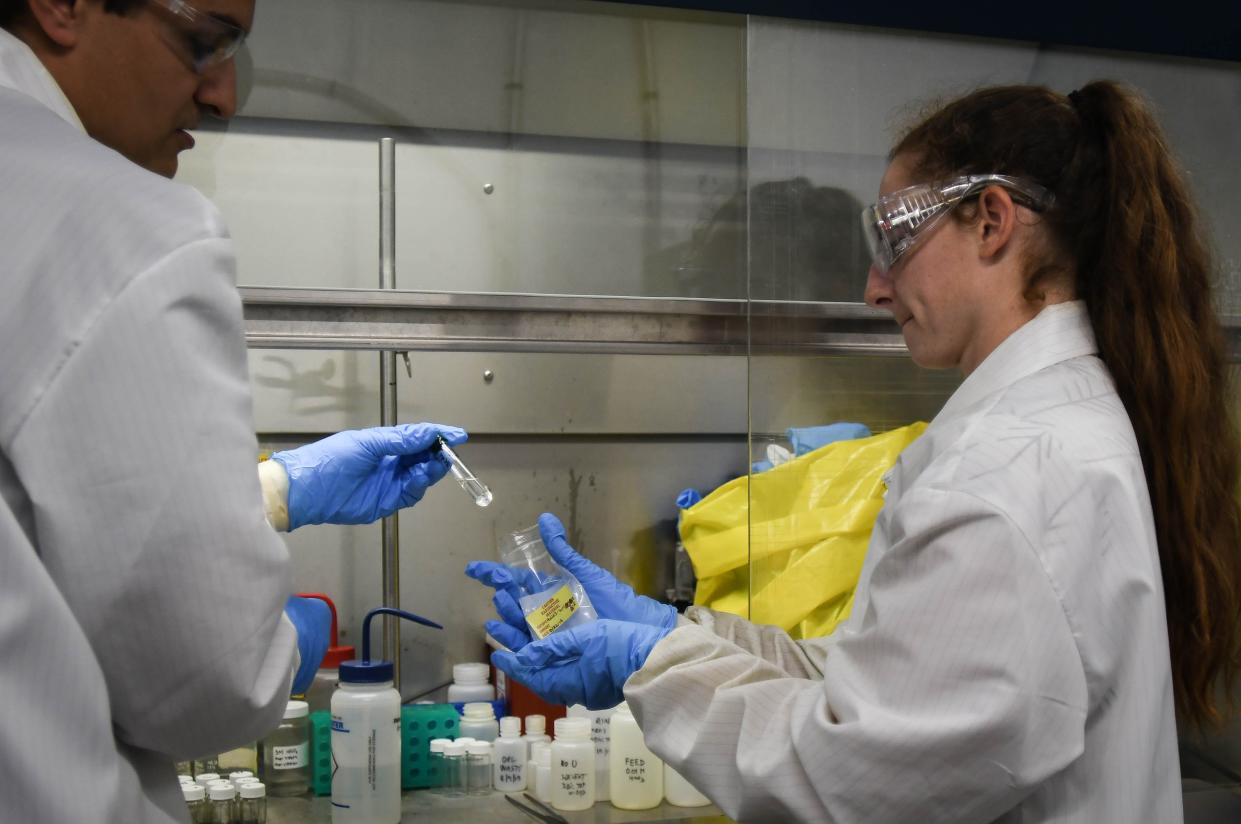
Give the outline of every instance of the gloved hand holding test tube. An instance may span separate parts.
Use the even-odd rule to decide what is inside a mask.
[[[492,502],[493,496],[488,487],[481,482],[477,478],[461,460],[442,438],[439,441],[439,451],[447,459],[451,473],[461,486],[472,498],[478,507],[486,507]]]

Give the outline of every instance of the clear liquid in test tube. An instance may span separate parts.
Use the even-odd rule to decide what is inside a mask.
[[[476,477],[449,446],[441,438],[440,443],[440,451],[449,463],[451,473],[461,486],[474,500],[479,507],[486,507],[492,502],[493,496],[489,489]]]

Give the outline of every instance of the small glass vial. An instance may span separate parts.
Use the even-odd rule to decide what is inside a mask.
[[[267,816],[266,788],[262,782],[248,782],[242,784],[238,791],[239,796],[237,824],[266,824]]]
[[[499,729],[493,706],[489,703],[480,702],[465,703],[460,729],[461,737],[468,737],[481,741],[493,741],[498,737]]]
[[[528,745],[539,741],[550,742],[551,738],[546,733],[546,717],[540,714],[533,714],[525,717],[525,734],[522,736]]]
[[[272,797],[283,797],[304,795],[309,791],[310,773],[309,745],[308,704],[303,701],[290,701],[287,706],[281,724],[262,741],[265,785]]]
[[[517,792],[525,790],[527,785],[528,744],[520,735],[521,719],[512,715],[500,719],[500,736],[494,744],[494,789],[503,792]]]
[[[431,792],[442,796],[445,785],[445,771],[444,754],[446,746],[451,743],[451,739],[441,738],[430,740],[428,762],[431,779]]]
[[[492,757],[492,743],[487,741],[474,741],[467,745],[467,794],[472,795],[489,795],[492,789],[493,774]]]
[[[610,798],[612,805],[620,809],[631,810],[649,809],[659,806],[663,798],[664,782],[663,762],[646,747],[643,735],[627,704],[623,701],[617,708],[612,718],[609,759],[610,783]]]
[[[230,772],[227,777],[229,781],[233,783],[239,790],[241,784],[244,783],[243,780],[249,778],[251,779],[255,777],[252,772],[248,770]]]
[[[221,776],[216,773],[210,772],[197,773],[193,781],[206,790],[211,782],[220,780]]]
[[[208,824],[209,820],[208,816],[209,810],[204,788],[192,782],[188,784],[182,783],[181,789],[189,811],[189,819],[192,824]]]
[[[230,781],[214,781],[208,788],[209,803],[208,804],[209,814],[206,820],[212,824],[234,824],[235,814],[235,803],[236,790]]]
[[[551,804],[551,742],[534,742],[531,746],[531,758],[528,768],[528,783],[534,796],[539,800],[545,803]]]
[[[467,786],[466,775],[466,751],[468,744],[459,739],[446,744],[444,750],[443,773],[443,795],[450,797],[461,797],[465,795]]]
[[[551,804],[555,809],[563,811],[574,811],[590,809],[595,804],[595,745],[591,737],[591,719],[566,717],[556,720],[554,724],[555,736],[551,749],[552,772],[551,779]]]

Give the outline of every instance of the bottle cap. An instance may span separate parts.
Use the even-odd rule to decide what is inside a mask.
[[[525,716],[525,724],[526,734],[546,734],[546,719],[544,715],[537,714]]]
[[[452,676],[455,683],[460,684],[487,684],[489,677],[489,666],[485,663],[462,663],[452,665]]]
[[[201,773],[194,778],[195,782],[201,786],[205,787],[212,781],[219,780],[221,776],[215,773]]]
[[[247,784],[258,783],[262,783],[259,778],[251,776],[242,778],[233,783],[239,788]]]
[[[211,800],[231,800],[235,797],[236,789],[231,782],[212,782],[208,788],[208,795]]]
[[[450,739],[440,738],[432,739],[429,743],[429,751],[432,753],[444,753],[447,745],[452,743]]]
[[[246,770],[238,771],[230,772],[227,779],[231,781],[235,784],[238,780],[249,777],[253,777],[253,772]]]
[[[460,739],[445,745],[444,752],[445,756],[461,756],[466,754],[467,747],[467,743]]]
[[[521,719],[513,716],[505,716],[499,720],[499,728],[501,737],[506,738],[518,738],[521,734]]]
[[[362,634],[362,658],[341,662],[339,666],[339,674],[341,683],[362,683],[377,684],[393,681],[393,666],[391,662],[378,659],[372,660],[370,656],[370,624],[373,617],[378,614],[388,614],[438,629],[443,629],[442,625],[406,611],[388,607],[379,607],[368,612],[363,621]]]
[[[202,786],[195,784],[186,784],[182,783],[182,789],[183,797],[186,802],[201,801],[205,799],[205,791]]]
[[[181,774],[177,776],[179,780],[182,784],[195,784],[194,778],[188,775]]]
[[[492,750],[492,746],[491,742],[483,741],[474,741],[467,745],[467,753],[471,755],[489,755]]]
[[[555,738],[559,740],[578,740],[589,739],[590,735],[591,723],[589,719],[578,717],[564,717],[556,720],[554,724]]]
[[[244,783],[239,789],[240,797],[244,799],[251,799],[262,798],[266,796],[266,789],[264,784],[260,782]]]
[[[490,703],[484,702],[471,702],[464,705],[463,717],[468,719],[485,720],[495,718],[494,708]]]
[[[285,720],[307,717],[309,712],[309,707],[308,702],[299,700],[292,700],[288,702],[283,717]]]
[[[324,601],[329,607],[331,615],[329,646],[320,665],[320,669],[339,669],[340,664],[355,657],[355,648],[349,645],[343,646],[338,646],[338,626],[336,609],[333,600],[323,593],[298,593],[298,597],[312,598]]]

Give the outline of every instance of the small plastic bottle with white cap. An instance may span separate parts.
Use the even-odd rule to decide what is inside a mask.
[[[589,809],[595,804],[595,745],[591,737],[591,721],[586,718],[566,718],[556,719],[554,726],[555,736],[551,749],[552,772],[551,779],[551,805],[558,810],[573,811]]]
[[[211,824],[234,824],[236,790],[232,783],[225,780],[211,782],[207,790],[209,815],[207,819]]]
[[[447,701],[451,703],[492,702],[496,699],[494,687],[489,682],[489,666],[485,663],[459,663],[452,666],[453,683],[448,687]]]
[[[472,702],[465,704],[462,718],[459,729],[462,737],[470,737],[480,741],[493,741],[498,737],[499,727],[492,704],[484,702]]]
[[[428,761],[428,770],[432,778],[431,793],[439,795],[443,795],[446,781],[444,759],[445,746],[452,743],[450,739],[442,738],[431,739],[428,745],[429,752]]]
[[[521,728],[521,719],[514,716],[507,716],[500,719],[500,737],[495,741],[494,752],[494,788],[502,792],[517,792],[525,790],[527,785],[527,774],[528,748],[527,743],[520,734]]]
[[[287,705],[281,722],[278,727],[265,737],[261,743],[264,767],[264,779],[271,796],[282,797],[305,795],[309,790],[311,770],[309,752],[309,705],[306,701],[290,700]]]
[[[546,717],[540,714],[533,714],[525,717],[524,721],[525,733],[522,737],[529,745],[540,741],[547,742],[551,741],[550,736],[546,734]]]
[[[181,789],[189,811],[189,819],[192,824],[206,824],[209,820],[208,816],[209,810],[204,787],[192,782],[188,783],[182,782]]]
[[[492,743],[487,741],[472,741],[467,746],[467,794],[472,795],[487,795],[491,793],[493,777],[492,752]]]
[[[531,759],[528,765],[528,783],[534,796],[539,800],[545,803],[551,803],[551,745],[550,740],[531,743]]]
[[[267,816],[266,788],[262,782],[252,781],[241,784],[238,790],[239,795],[237,824],[266,824]]]
[[[381,606],[367,613],[362,626],[362,659],[342,662],[339,669],[340,685],[331,697],[331,749],[334,768],[331,784],[332,821],[336,824],[398,824],[401,817],[401,705],[399,692],[393,687],[393,667],[392,662],[370,658],[370,624],[376,614],[389,614],[441,629],[440,625],[399,609]]]

